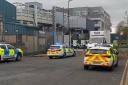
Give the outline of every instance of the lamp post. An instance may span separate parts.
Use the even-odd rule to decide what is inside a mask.
[[[54,32],[53,39],[54,39],[53,42],[55,45],[57,36],[56,33],[57,32],[56,25],[56,7],[53,7],[53,29],[54,27],[53,34]]]
[[[16,30],[16,44],[18,47],[18,34],[19,30],[17,28]]]
[[[69,31],[69,46],[71,46],[71,36],[70,23],[70,18],[69,20],[70,17],[69,12],[70,2],[73,0],[68,0],[68,26],[67,27]]]

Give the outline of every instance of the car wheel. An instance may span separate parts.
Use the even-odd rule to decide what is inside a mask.
[[[118,67],[118,59],[117,62],[115,65],[115,67]]]
[[[85,66],[84,64],[84,70],[88,70],[89,68],[89,66]]]
[[[109,71],[113,71],[114,67],[114,62],[113,60],[112,67],[111,65],[108,69]]]
[[[53,57],[49,57],[49,59],[53,59]]]
[[[0,62],[2,62],[1,57],[0,55]]]

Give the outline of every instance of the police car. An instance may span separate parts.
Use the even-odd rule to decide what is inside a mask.
[[[19,61],[21,60],[23,55],[23,51],[21,49],[17,48],[16,48],[13,46],[9,44],[0,44],[0,61],[10,60]]]
[[[50,59],[55,58],[62,58],[70,56],[75,56],[76,55],[74,49],[64,45],[51,45],[47,52],[47,55]]]
[[[89,43],[85,46],[88,48],[91,48],[97,46],[99,44],[95,43]]]
[[[110,47],[95,47],[91,48],[87,49],[87,50],[84,57],[84,70],[89,68],[90,66],[95,67],[93,66],[105,67],[109,69],[109,70],[113,70],[113,68],[118,66],[118,57],[114,50]]]

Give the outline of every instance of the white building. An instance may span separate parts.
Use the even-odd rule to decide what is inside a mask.
[[[78,16],[70,16],[70,27],[73,28],[79,28],[85,30],[86,28],[86,17]]]
[[[75,29],[75,28],[86,29],[86,22],[87,18],[85,16],[81,16],[77,15],[79,16],[71,15],[69,18],[70,21],[69,22],[70,28]],[[65,27],[66,29],[68,26],[68,15],[66,11],[65,10],[65,9],[57,7],[56,8],[55,17],[56,23],[61,25]]]
[[[86,29],[89,31],[105,31],[105,35],[104,33],[107,42],[110,43],[110,36],[111,28],[110,30],[111,26],[111,23],[110,18],[111,18],[109,14],[101,7],[77,7],[75,8],[70,8],[70,15],[73,16],[82,16],[87,18],[86,23]]]
[[[37,2],[32,2],[24,3],[26,4],[15,2],[17,3],[12,3],[16,6],[17,12],[17,22],[19,23],[26,24],[32,26],[38,26],[40,24],[52,24],[52,15],[51,11],[47,10],[44,10],[42,4]]]

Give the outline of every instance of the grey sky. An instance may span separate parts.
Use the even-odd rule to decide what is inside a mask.
[[[127,9],[128,11],[128,0],[73,0],[70,4],[71,7],[82,7],[89,6],[87,7],[94,6],[101,6],[109,13],[111,17],[111,21],[113,26],[111,27],[114,28],[122,19],[123,21],[124,14]],[[24,2],[22,3],[32,1],[37,1],[43,3],[43,7],[47,9],[49,9],[53,6],[67,7],[67,0],[6,0],[12,3],[13,2]]]

